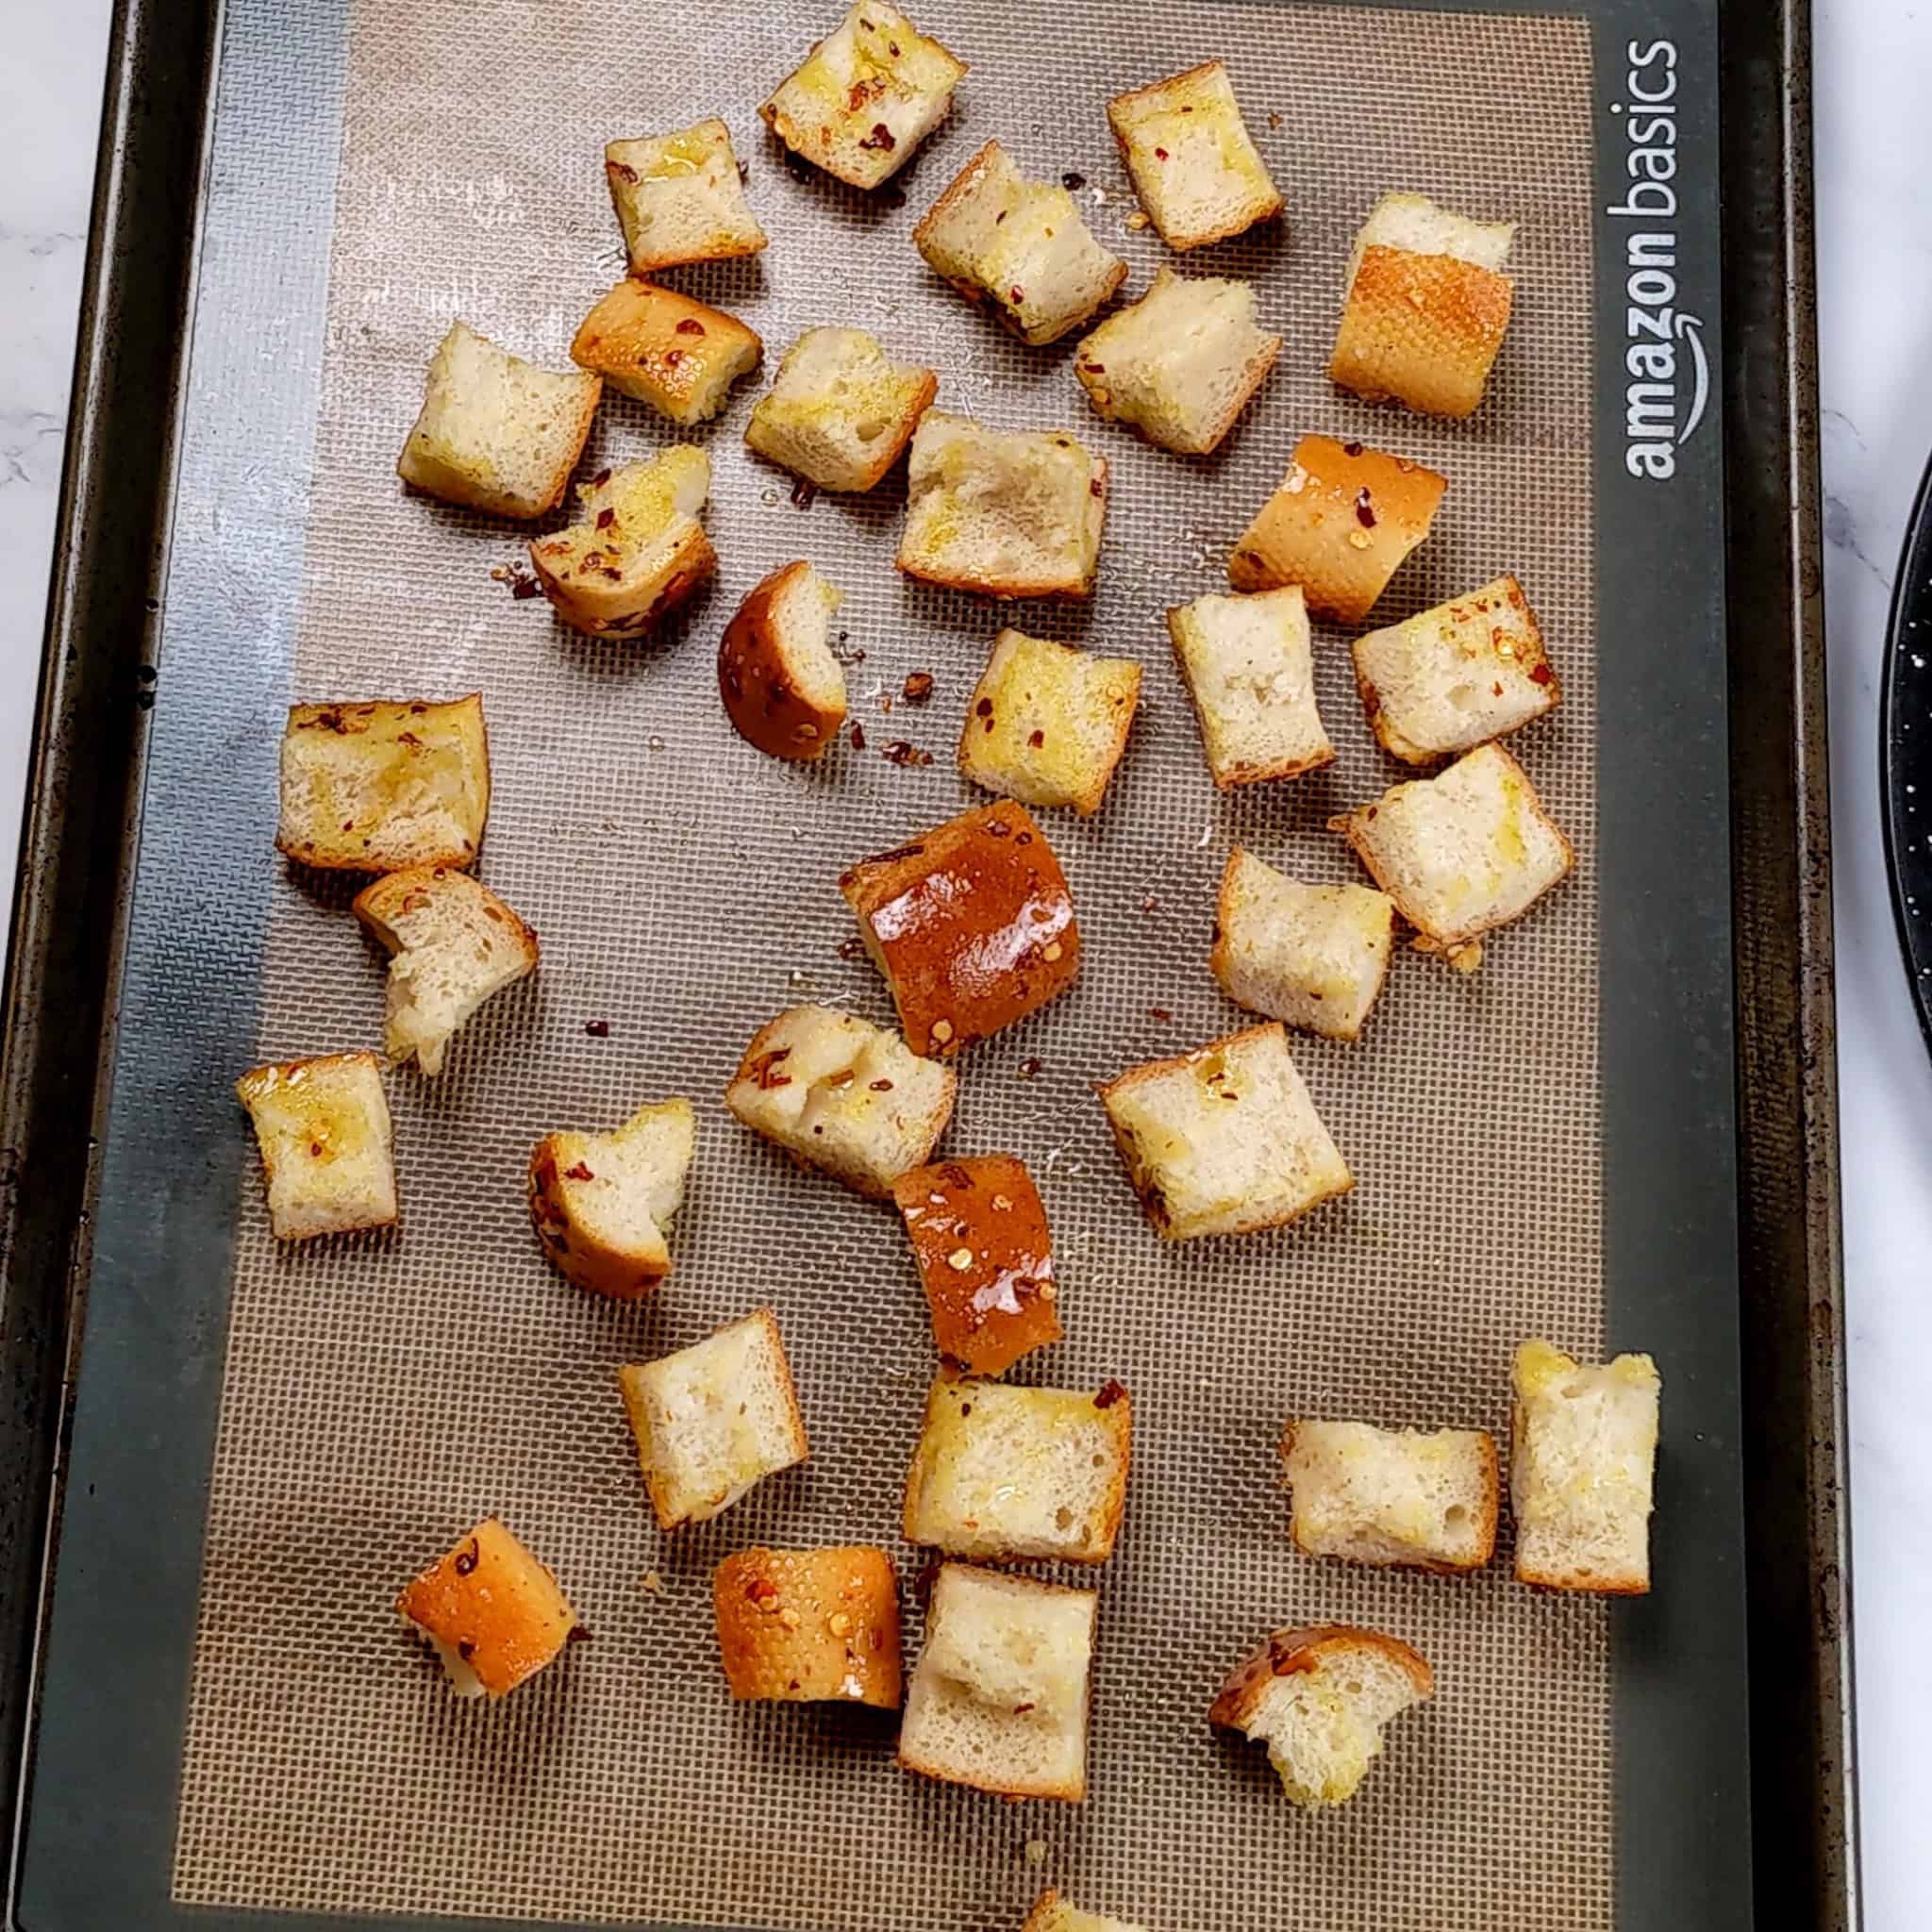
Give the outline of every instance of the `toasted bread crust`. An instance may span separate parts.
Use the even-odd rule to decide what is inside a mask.
[[[755,371],[763,350],[758,335],[735,317],[662,285],[626,276],[599,301],[578,328],[571,346],[571,359],[623,392],[643,402],[677,423],[691,424],[722,410],[727,391],[721,390],[711,408],[699,413],[699,399],[721,365],[746,358],[732,380]]]
[[[1059,1901],[1058,1890],[1050,1887],[1043,1891],[1035,1902],[1020,1932],[1053,1932]]]
[[[1246,1733],[1267,1689],[1275,1678],[1319,1668],[1325,1659],[1358,1648],[1377,1651],[1405,1670],[1421,1699],[1434,1694],[1434,1676],[1429,1665],[1410,1645],[1381,1633],[1341,1624],[1317,1624],[1275,1631],[1230,1673],[1209,1711],[1208,1724]]]
[[[1473,1431],[1480,1437],[1479,1452],[1483,1466],[1482,1509],[1476,1524],[1477,1538],[1475,1553],[1466,1561],[1457,1562],[1419,1557],[1404,1558],[1373,1567],[1412,1569],[1443,1575],[1464,1574],[1485,1568],[1492,1558],[1500,1511],[1500,1484],[1499,1460],[1493,1438],[1486,1431]],[[1277,1445],[1277,1455],[1286,1469],[1296,1438],[1298,1422],[1291,1420],[1285,1424]],[[1297,1549],[1304,1555],[1325,1557],[1328,1553],[1316,1550],[1302,1539],[1299,1513],[1291,1511],[1291,1534]]]
[[[860,1544],[799,1552],[751,1548],[725,1557],[713,1573],[713,1603],[723,1668],[732,1696],[739,1700],[855,1702],[896,1710],[902,1698],[901,1626],[894,1570],[885,1550]]]
[[[712,577],[717,565],[716,554],[703,526],[695,521],[660,569],[643,583],[632,586],[614,585],[588,572],[575,572],[566,578],[546,556],[545,539],[534,540],[530,546],[532,568],[545,595],[563,622],[579,631],[595,636],[631,636],[646,630],[688,601]]]
[[[458,1654],[491,1697],[500,1697],[546,1666],[566,1644],[577,1621],[553,1573],[537,1559],[498,1519],[489,1518],[398,1593],[394,1607],[405,1619]]]
[[[775,613],[801,574],[809,575],[812,566],[802,560],[784,565],[762,579],[746,597],[724,633],[719,651],[719,685],[725,711],[738,733],[763,754],[790,760],[810,760],[822,758],[836,738],[847,709],[814,705],[802,691]]]
[[[1511,277],[1445,254],[1423,254],[1377,244],[1365,249],[1342,313],[1329,371],[1332,380],[1373,403],[1393,399],[1419,412],[1458,418],[1470,416],[1479,404],[1509,318],[1514,286]]]
[[[656,1289],[671,1273],[671,1257],[661,1237],[654,1249],[642,1250],[619,1247],[601,1241],[581,1226],[570,1210],[568,1195],[558,1174],[563,1134],[552,1134],[538,1142],[532,1153],[527,1173],[527,1197],[533,1226],[552,1263],[575,1286],[616,1299],[633,1299]]]
[[[434,891],[445,878],[454,875],[474,886],[492,919],[507,928],[532,969],[541,961],[541,947],[537,933],[503,900],[458,867],[418,866],[383,875],[363,889],[351,903],[354,914],[391,953],[400,945],[392,922],[410,908],[406,904],[413,892]]]

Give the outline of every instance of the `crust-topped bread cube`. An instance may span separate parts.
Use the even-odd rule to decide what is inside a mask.
[[[392,955],[387,982],[385,1035],[388,1057],[396,1064],[414,1058],[423,1074],[441,1073],[448,1041],[491,995],[537,970],[540,955],[537,935],[505,903],[468,874],[443,867],[420,867],[391,874],[366,888],[352,903],[355,915]]]
[[[578,1628],[576,1617],[554,1576],[498,1519],[482,1521],[457,1546],[402,1591],[395,1602],[399,1614],[438,1656],[456,1695],[501,1697],[549,1665]]]
[[[609,1134],[566,1131],[550,1134],[537,1144],[528,1166],[528,1197],[533,1224],[554,1265],[577,1287],[618,1298],[632,1298],[656,1288],[672,1270],[665,1228],[682,1205],[687,1175],[695,1149],[695,1116],[690,1100],[675,1098],[641,1108],[622,1126]]]
[[[986,789],[1037,808],[1070,806],[1083,816],[1096,811],[1124,748],[1139,699],[1142,672],[1136,659],[1099,658],[1077,648],[1002,629],[969,706],[957,758],[963,775]]]
[[[1050,1888],[1035,1902],[1020,1932],[1146,1932],[1146,1928],[1113,1918],[1085,1911],[1061,1896],[1056,1890]]]
[[[1218,789],[1292,778],[1331,762],[1336,755],[1319,713],[1314,685],[1311,638],[1303,592],[1297,585],[1239,597],[1208,594],[1167,612],[1169,634],[1193,702],[1211,774]]]
[[[913,231],[913,242],[926,261],[970,301],[986,304],[1022,339],[1037,345],[1056,341],[1090,318],[1119,289],[1127,265],[1100,245],[1083,221],[1070,192],[1060,185],[1029,182],[996,141],[991,142],[968,163]]]
[[[617,1373],[649,1498],[661,1529],[668,1531],[720,1515],[761,1479],[808,1459],[809,1448],[780,1333],[771,1308],[762,1307],[695,1344],[643,1365],[623,1365]]]
[[[1288,1051],[1284,1029],[1276,1024],[1228,1036],[1191,1052],[1132,1069],[1100,1090],[1124,1166],[1153,1226],[1165,1239],[1176,1241],[1210,1235],[1250,1232],[1287,1224],[1354,1186],[1352,1174],[1319,1116]]]
[[[988,809],[971,811],[892,850],[861,861],[840,876],[840,888],[857,917],[867,952],[889,983],[909,1047],[944,1058],[1025,1017],[1066,990],[1078,973],[1080,940],[1067,882],[1051,847],[1024,807],[1005,801]]]
[[[921,1439],[909,1469],[904,1499],[903,1532],[908,1542],[940,1548],[948,1555],[994,1561],[1024,1559],[1099,1564],[1110,1557],[1124,1511],[1133,1446],[1132,1401],[1124,1386],[1110,1380],[1097,1393],[941,1376],[929,1389]]]
[[[579,521],[557,535],[537,539],[530,547],[533,569],[545,594],[563,622],[591,635],[630,635],[643,630],[688,601],[713,575],[717,558],[699,518],[709,490],[710,465],[702,450],[675,444],[653,458],[601,471],[578,490]]]
[[[1424,765],[1514,731],[1557,706],[1562,695],[1535,619],[1517,579],[1507,575],[1465,595],[1396,625],[1358,636],[1352,646],[1357,685],[1369,722],[1383,748],[1405,762]]]
[[[727,1108],[742,1124],[779,1145],[802,1162],[826,1172],[861,1194],[886,1199],[898,1176],[927,1160],[952,1111],[958,1078],[950,1069],[913,1054],[899,1036],[840,1010],[806,1005],[781,1013],[754,1038],[724,1097]]]
[[[1290,879],[1239,846],[1224,870],[1210,965],[1229,998],[1244,1008],[1295,1027],[1336,1039],[1356,1040],[1383,985],[1392,944],[1394,904],[1385,893],[1355,885],[1314,885]]]
[[[590,432],[603,385],[593,374],[550,372],[517,358],[458,322],[449,329],[429,364],[425,400],[397,463],[398,475],[405,483],[450,502],[504,516],[533,521],[557,506]]]
[[[1383,1429],[1366,1423],[1303,1420],[1289,1423],[1279,1445],[1286,1481],[1292,1493],[1292,1539],[1303,1553],[1382,1566],[1399,1565],[1452,1574],[1482,1567],[1492,1555],[1498,1512],[1498,1466],[1493,1440],[1484,1431]]]
[[[895,1574],[886,1551],[864,1545],[792,1551],[751,1548],[724,1558],[713,1573],[713,1604],[724,1672],[733,1699],[805,1702],[854,1702],[890,1709],[899,1708],[902,1690],[901,1633]]]
[[[1143,298],[1107,320],[1079,345],[1074,370],[1100,415],[1134,425],[1151,443],[1180,454],[1207,454],[1219,445],[1274,364],[1282,340],[1256,326],[1254,289],[1244,281],[1178,276],[1163,267]]]
[[[1209,1712],[1209,1723],[1267,1742],[1271,1761],[1291,1801],[1309,1808],[1343,1804],[1353,1796],[1383,1744],[1383,1729],[1394,1716],[1433,1695],[1434,1676],[1425,1660],[1408,1645],[1383,1634],[1330,1624],[1276,1632],[1232,1674]]]
[[[607,179],[625,239],[631,275],[644,276],[666,266],[742,257],[763,250],[769,240],[746,201],[740,166],[726,124],[715,117],[669,134],[611,142],[605,149]]]
[[[252,1068],[236,1082],[236,1094],[251,1116],[263,1170],[272,1231],[276,1240],[294,1241],[393,1224],[398,1219],[391,1128],[377,1057],[358,1051]]]
[[[1291,583],[1302,586],[1310,612],[1353,624],[1365,618],[1406,557],[1426,538],[1447,482],[1441,475],[1403,458],[1322,436],[1303,436],[1283,481],[1243,533],[1230,558],[1229,580],[1237,591],[1265,590]]]
[[[913,1169],[894,1181],[892,1193],[904,1220],[929,1307],[936,1344],[943,1357],[976,1374],[998,1375],[1027,1353],[1061,1338],[1051,1239],[1043,1204],[1024,1163],[1010,1155],[965,1158]]]
[[[1082,597],[1091,594],[1105,517],[1108,467],[1065,431],[993,431],[968,419],[934,409],[926,412],[913,439],[908,470],[908,504],[896,560],[903,573],[936,585],[998,597]]]
[[[1184,251],[1231,237],[1281,212],[1282,199],[1248,133],[1224,66],[1217,59],[1115,97],[1108,103],[1108,118],[1143,208],[1169,247]]]
[[[487,736],[480,694],[447,703],[414,701],[294,705],[290,708],[280,752],[280,813],[275,847],[299,863],[321,868],[385,872],[421,864],[467,866],[476,856],[488,813],[491,787]]]
[[[899,1748],[899,1763],[914,1773],[1016,1798],[1084,1799],[1090,1673],[1097,1595],[948,1561],[938,1571],[927,1613],[924,1646],[908,1685]]]
[[[1478,406],[1509,318],[1514,282],[1500,272],[1513,241],[1514,224],[1484,225],[1449,213],[1419,194],[1384,194],[1356,239],[1349,264],[1342,314],[1330,367],[1331,379],[1374,403],[1391,398],[1419,412],[1466,418]]]
[[[1541,1340],[1530,1340],[1518,1347],[1513,1369],[1511,1500],[1516,1524],[1515,1573],[1520,1581],[1550,1588],[1614,1594],[1643,1594],[1650,1587],[1649,1530],[1660,1402],[1660,1378],[1651,1356],[1624,1354],[1601,1366],[1586,1366]]]
[[[1545,813],[1522,765],[1499,745],[1488,744],[1469,753],[1436,777],[1399,783],[1374,802],[1332,822],[1405,919],[1417,929],[1419,950],[1443,952],[1459,970],[1473,971],[1480,961],[1479,935],[1520,917],[1572,871],[1575,858],[1567,838]]]
[[[868,491],[885,476],[907,445],[937,392],[937,373],[921,365],[894,362],[873,336],[857,328],[820,327],[807,330],[783,357],[773,388],[755,404],[743,439],[750,448],[823,489],[839,491]]]
[[[805,761],[822,757],[835,739],[848,710],[845,679],[829,645],[830,620],[843,594],[803,560],[780,567],[753,589],[726,628],[720,645],[719,681],[725,710],[738,733],[761,752],[782,758]]]
[[[875,188],[900,168],[948,112],[954,87],[969,69],[941,44],[920,34],[903,12],[874,0],[861,0],[759,109],[781,142],[836,177],[862,190]]]
[[[692,425],[715,416],[725,405],[733,383],[758,368],[763,349],[759,336],[734,317],[661,285],[627,277],[610,290],[581,324],[570,349],[574,361],[597,374],[613,388],[647,405],[678,425]]]

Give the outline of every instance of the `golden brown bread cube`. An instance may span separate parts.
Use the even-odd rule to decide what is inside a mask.
[[[752,590],[729,624],[721,641],[719,662],[720,695],[735,730],[758,750],[787,760],[810,760],[822,757],[835,739],[847,711],[846,680],[828,644],[830,619],[843,594],[803,559],[772,572]]]
[[[577,1619],[553,1574],[496,1518],[479,1523],[458,1545],[405,1588],[396,1600],[396,1609],[439,1656],[457,1695],[501,1697],[547,1666],[578,1630]]]
[[[895,1574],[889,1556],[877,1547],[859,1545],[808,1550],[747,1549],[724,1558],[713,1574],[713,1600],[722,1662],[731,1695],[740,1701],[854,1702],[896,1710],[902,1695],[901,1635]]]
[[[613,388],[646,404],[679,425],[691,425],[714,416],[724,408],[734,382],[757,369],[763,350],[758,335],[734,317],[669,288],[628,277],[608,291],[581,325],[570,348],[574,362],[599,375]]]

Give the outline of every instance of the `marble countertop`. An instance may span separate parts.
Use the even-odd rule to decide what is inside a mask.
[[[1918,96],[1932,75],[1932,14],[1874,0],[1819,0],[1814,25],[1820,319],[1841,1103],[1864,1883],[1868,1932],[1917,1932],[1932,1882],[1932,1758],[1923,1746],[1932,1720],[1932,1519],[1925,1471],[1932,1450],[1924,1382],[1932,1349],[1932,1073],[1908,1002],[1892,924],[1878,827],[1877,698],[1889,592],[1907,515],[1932,435],[1932,124]],[[108,0],[0,0],[10,57],[0,67],[0,904],[9,900],[60,466],[109,8]]]

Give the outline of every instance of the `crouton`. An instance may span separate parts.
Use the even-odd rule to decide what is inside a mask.
[[[764,250],[769,240],[746,201],[741,169],[725,122],[713,117],[670,134],[610,142],[605,148],[607,180],[626,246],[630,275],[642,277],[667,266],[743,257]]]
[[[308,866],[377,873],[419,865],[468,866],[477,854],[489,808],[491,781],[481,696],[474,694],[452,703],[411,701],[291,705],[280,750],[280,811],[275,846],[289,858]]]
[[[1089,319],[1110,298],[1126,275],[1126,264],[1101,246],[1085,225],[1070,192],[1060,185],[1029,182],[996,141],[990,142],[964,168],[914,229],[912,240],[925,260],[971,302],[987,305],[1011,330],[1031,344],[1056,341]]]
[[[567,1279],[588,1291],[625,1300],[655,1289],[672,1270],[665,1228],[680,1208],[695,1144],[695,1114],[689,1099],[675,1098],[641,1108],[611,1134],[556,1131],[536,1144],[528,1169],[528,1197],[533,1224],[550,1258]]]
[[[1404,559],[1427,536],[1447,479],[1405,458],[1320,436],[1303,436],[1283,481],[1241,537],[1230,558],[1229,580],[1237,591],[1266,590],[1291,583],[1302,586],[1309,612],[1352,624],[1365,618]]]
[[[1231,1674],[1209,1712],[1209,1723],[1267,1743],[1272,1763],[1291,1801],[1309,1809],[1341,1805],[1353,1796],[1383,1744],[1383,1729],[1393,1717],[1434,1694],[1434,1675],[1421,1656],[1397,1639],[1344,1625],[1325,1624],[1276,1631]]]
[[[689,426],[707,421],[724,409],[733,383],[756,370],[763,354],[760,338],[736,318],[669,288],[627,276],[600,300],[579,327],[571,346],[572,358],[622,392],[644,403],[678,425]]]
[[[456,1696],[500,1698],[546,1667],[579,1630],[576,1617],[554,1575],[494,1517],[481,1522],[446,1555],[405,1588],[396,1598],[397,1612],[440,1658]]]
[[[1660,1376],[1650,1355],[1625,1353],[1600,1366],[1585,1366],[1540,1339],[1521,1344],[1514,1360],[1511,1499],[1516,1524],[1515,1574],[1523,1582],[1553,1589],[1613,1594],[1641,1594],[1650,1589],[1649,1524],[1660,1403]]]
[[[822,757],[835,739],[848,710],[844,675],[829,646],[830,619],[844,594],[803,560],[783,566],[763,578],[747,596],[724,632],[719,653],[719,682],[724,708],[736,731],[759,751],[785,759],[807,760]]]
[[[864,191],[877,187],[901,167],[949,111],[953,89],[969,69],[938,42],[921,35],[903,12],[874,0],[861,0],[763,105],[759,113],[783,144],[841,180]]]
[[[1249,1232],[1285,1224],[1353,1187],[1353,1176],[1318,1114],[1288,1051],[1284,1029],[1277,1023],[1233,1034],[1189,1052],[1130,1070],[1099,1090],[1125,1168],[1152,1225],[1167,1241]]]
[[[603,387],[594,375],[550,372],[517,358],[458,322],[451,325],[429,364],[425,399],[397,463],[403,482],[454,504],[525,521],[542,517],[558,505],[586,441]]]
[[[743,439],[750,448],[824,490],[850,492],[869,491],[886,475],[908,442],[937,392],[937,372],[917,364],[894,362],[874,337],[857,328],[819,327],[807,330],[783,357],[773,388],[755,404]]]
[[[370,1052],[354,1052],[254,1067],[238,1079],[235,1090],[254,1126],[263,1172],[272,1233],[276,1240],[296,1241],[393,1224],[398,1220],[391,1124],[377,1058]]]
[[[1517,579],[1507,575],[1463,596],[1392,626],[1362,634],[1352,644],[1357,680],[1367,719],[1388,753],[1410,764],[1426,764],[1510,733],[1557,706],[1562,695],[1535,619]]]
[[[897,1710],[902,1693],[901,1629],[894,1570],[885,1550],[860,1545],[804,1550],[748,1549],[725,1557],[713,1573],[713,1604],[724,1672],[733,1698],[741,1701],[853,1702]]]
[[[1073,367],[1092,406],[1104,417],[1127,423],[1157,446],[1180,454],[1207,454],[1219,446],[1274,363],[1283,340],[1256,326],[1254,289],[1244,281],[1178,276],[1163,267],[1145,295],[1104,323],[1080,343]]]
[[[884,1200],[899,1175],[927,1160],[953,1110],[958,1078],[950,1069],[913,1054],[899,1036],[844,1012],[806,1005],[782,1013],[755,1036],[724,1097],[726,1107],[743,1124],[779,1145],[803,1163],[823,1170],[861,1194]]]
[[[958,753],[958,769],[972,782],[1037,808],[1069,806],[1084,817],[1097,810],[1125,745],[1139,699],[1142,670],[1135,659],[1100,658],[1073,647],[1003,628],[970,703]]]
[[[1282,200],[1250,138],[1224,64],[1217,59],[1115,97],[1108,103],[1108,118],[1141,206],[1169,247],[1184,251],[1232,237],[1281,212]]]
[[[715,1517],[742,1497],[758,1480],[808,1459],[809,1445],[779,1331],[771,1308],[763,1307],[689,1347],[642,1365],[624,1365],[616,1371],[648,1494],[660,1528],[667,1532]]]
[[[1311,639],[1303,592],[1297,585],[1242,596],[1207,595],[1166,612],[1170,638],[1193,703],[1211,775],[1219,790],[1295,777],[1331,762],[1336,755],[1319,713],[1314,685]]]
[[[935,408],[924,415],[913,439],[908,472],[908,504],[896,560],[902,573],[930,583],[996,597],[1085,597],[1091,593],[1105,516],[1108,468],[1065,431],[995,431]]]
[[[899,1748],[899,1763],[916,1774],[1016,1798],[1084,1799],[1089,1683],[1097,1596],[1093,1591],[1069,1589],[948,1561],[938,1570],[927,1612],[924,1646],[908,1688]]]
[[[1514,224],[1483,225],[1449,213],[1420,195],[1392,193],[1382,196],[1355,240],[1344,290],[1342,313],[1329,371],[1333,381],[1374,403],[1391,399],[1423,413],[1466,418],[1478,406],[1509,319],[1514,282],[1500,272],[1513,241]]]
[[[1494,1441],[1483,1431],[1385,1429],[1365,1423],[1300,1419],[1288,1424],[1279,1448],[1286,1481],[1292,1493],[1291,1535],[1301,1552],[1374,1565],[1415,1567],[1445,1574],[1479,1569],[1490,1560],[1494,1543],[1500,1493]]]
[[[861,861],[840,875],[840,888],[857,917],[868,954],[889,983],[909,1047],[944,1059],[1027,1016],[1069,988],[1077,974],[1081,941],[1065,876],[1044,836],[1023,806],[1007,802],[967,813],[892,850]]]
[[[1147,1932],[1145,1928],[1116,1919],[1088,1912],[1062,1898],[1055,1889],[1049,1888],[1036,1901],[1020,1932]]]
[[[1210,966],[1229,998],[1244,1008],[1295,1027],[1334,1039],[1356,1040],[1383,986],[1392,943],[1394,904],[1385,893],[1355,885],[1311,885],[1289,878],[1238,846],[1224,868],[1217,909]]]
[[[387,1054],[393,1064],[414,1058],[423,1074],[441,1073],[448,1041],[497,991],[536,971],[540,956],[537,935],[504,902],[466,873],[442,867],[418,867],[389,874],[367,887],[352,903],[355,915],[392,955],[387,984],[385,1037]]]

